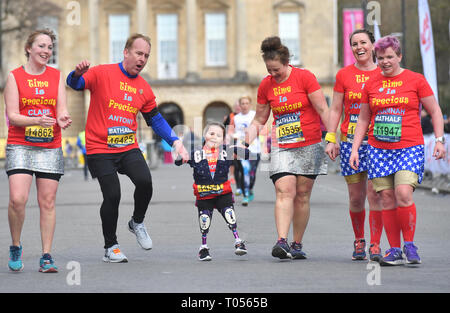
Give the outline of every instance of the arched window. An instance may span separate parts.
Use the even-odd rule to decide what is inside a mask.
[[[172,128],[176,126],[176,125],[180,125],[184,124],[184,115],[182,110],[178,104],[171,102],[166,102],[168,103],[163,103],[158,106],[158,109],[161,114],[168,123]]]
[[[218,101],[210,103],[210,104],[205,108],[203,116],[203,127],[209,121],[223,122],[225,117],[231,113],[231,110],[229,105],[224,102]]]

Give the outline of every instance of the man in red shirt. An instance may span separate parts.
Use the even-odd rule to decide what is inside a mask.
[[[139,245],[144,249],[148,250],[152,248],[152,242],[143,222],[146,212],[152,196],[152,181],[149,169],[136,141],[137,122],[136,117],[140,111],[148,125],[160,136],[175,148],[176,152],[181,155],[183,161],[187,161],[189,157],[182,143],[158,111],[154,95],[150,86],[139,74],[146,64],[150,54],[151,45],[149,37],[139,34],[134,34],[128,39],[124,51],[124,58],[121,63],[101,65],[90,68],[90,63],[86,60],[78,64],[74,71],[70,73],[67,79],[67,84],[77,90],[89,89],[91,93],[91,100],[86,125],[86,145],[88,166],[92,177],[97,177],[103,194],[103,202],[100,209],[105,246],[104,262],[127,262],[127,258],[120,250],[116,234],[120,196],[120,185],[118,173],[127,175],[136,187],[134,194],[135,203],[133,215],[128,224],[129,230],[136,235]]]

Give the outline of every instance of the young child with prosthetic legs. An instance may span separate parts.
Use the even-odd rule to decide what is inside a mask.
[[[199,225],[202,236],[202,243],[200,247],[198,256],[200,261],[208,261],[212,259],[207,244],[207,237],[211,223],[214,209],[218,210],[224,219],[229,228],[232,232],[235,239],[235,254],[241,256],[247,253],[244,241],[241,240],[237,231],[237,221],[235,212],[233,195],[230,182],[228,178],[229,168],[233,163],[234,155],[244,155],[246,159],[250,158],[248,149],[228,146],[223,145],[225,133],[225,128],[221,123],[211,122],[205,127],[204,134],[204,142],[203,147],[192,150],[190,159],[187,163],[193,168],[193,172],[194,182],[193,186],[196,199],[196,206],[198,210]],[[181,160],[177,160],[174,164],[178,165],[182,164]]]
[[[207,245],[207,237],[210,227],[212,219],[214,208],[218,210],[224,219],[227,225],[232,232],[235,239],[235,255],[245,255],[247,252],[244,242],[241,240],[237,231],[236,215],[234,209],[232,193],[228,193],[228,194],[216,197],[216,198],[208,200],[197,200],[196,205],[198,209],[199,221],[199,225],[202,236],[202,243],[199,250],[199,260],[204,261],[208,261],[212,259],[209,252],[209,248]]]

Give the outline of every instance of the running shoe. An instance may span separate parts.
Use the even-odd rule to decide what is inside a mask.
[[[403,248],[403,252],[405,253],[406,259],[406,263],[409,264],[421,264],[421,260],[417,252],[418,248],[412,243],[406,243]]]
[[[254,199],[254,194],[253,190],[250,190],[249,193],[249,197],[248,198],[249,202],[253,201]]]
[[[212,260],[212,258],[209,252],[209,248],[207,247],[201,246],[198,255],[199,260],[202,261],[208,261]]]
[[[366,260],[366,253],[365,249],[366,247],[366,243],[364,239],[358,239],[354,241],[354,251],[352,256],[352,260]]]
[[[380,265],[387,266],[391,266],[402,265],[404,264],[404,260],[402,254],[402,252],[400,248],[389,248],[391,249],[387,250],[385,254],[380,263]]]
[[[128,223],[128,230],[137,236],[136,237],[138,243],[143,249],[148,250],[152,249],[152,241],[150,237],[144,224],[145,223],[135,223],[132,218]]]
[[[306,253],[302,251],[302,243],[292,242],[290,246],[290,252],[292,259],[306,259]]]
[[[238,196],[242,195],[242,190],[239,188],[237,188],[235,192],[235,195]]]
[[[240,241],[235,244],[235,254],[241,256],[247,254],[247,250],[244,241]]]
[[[375,243],[373,244],[371,244],[369,250],[369,257],[370,261],[374,261],[380,263],[383,257],[381,254],[381,250],[379,246],[379,244]]]
[[[44,253],[40,259],[40,265],[39,272],[46,273],[57,273],[58,271],[58,269],[54,263],[54,261],[49,253]]]
[[[242,205],[244,206],[248,206],[249,202],[249,198],[244,196],[242,201]]]
[[[105,249],[105,254],[103,258],[103,261],[109,263],[127,263],[128,261],[125,255],[121,252],[120,247],[117,243],[115,245],[109,248]]]
[[[281,259],[285,259],[292,258],[292,256],[290,252],[290,248],[286,240],[287,239],[282,238],[277,241],[277,243],[273,246],[272,251],[272,255],[273,257],[277,257]]]
[[[22,246],[10,246],[10,255],[9,259],[8,266],[11,271],[21,271],[24,267],[22,260]]]

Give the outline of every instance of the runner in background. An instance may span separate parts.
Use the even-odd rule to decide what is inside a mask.
[[[252,159],[246,160],[238,160],[237,167],[241,175],[239,175],[239,181],[236,181],[237,186],[239,186],[242,191],[243,196],[242,205],[247,206],[250,201],[253,201],[254,197],[253,187],[255,183],[258,164],[260,160],[261,148],[259,138],[255,138],[255,140],[250,144],[248,148],[252,154]],[[237,140],[238,143],[244,144],[245,142],[246,133],[255,115],[255,111],[251,109],[251,98],[248,96],[239,97],[240,113],[234,116],[234,121],[233,125],[234,131],[233,137]]]
[[[236,144],[235,139],[232,135],[234,132],[234,117],[240,113],[240,109],[239,100],[237,100],[233,106],[233,110],[230,114],[226,116],[223,123],[226,129],[226,133],[225,144]],[[236,196],[242,195],[242,187],[239,185],[241,180],[242,172],[239,167],[239,160],[233,160],[233,164],[230,168],[230,181],[232,184],[236,184]]]
[[[88,180],[88,166],[87,162],[86,145],[85,130],[84,130],[80,132],[79,133],[77,137],[77,145],[83,157],[83,169],[84,179],[87,180]]]

